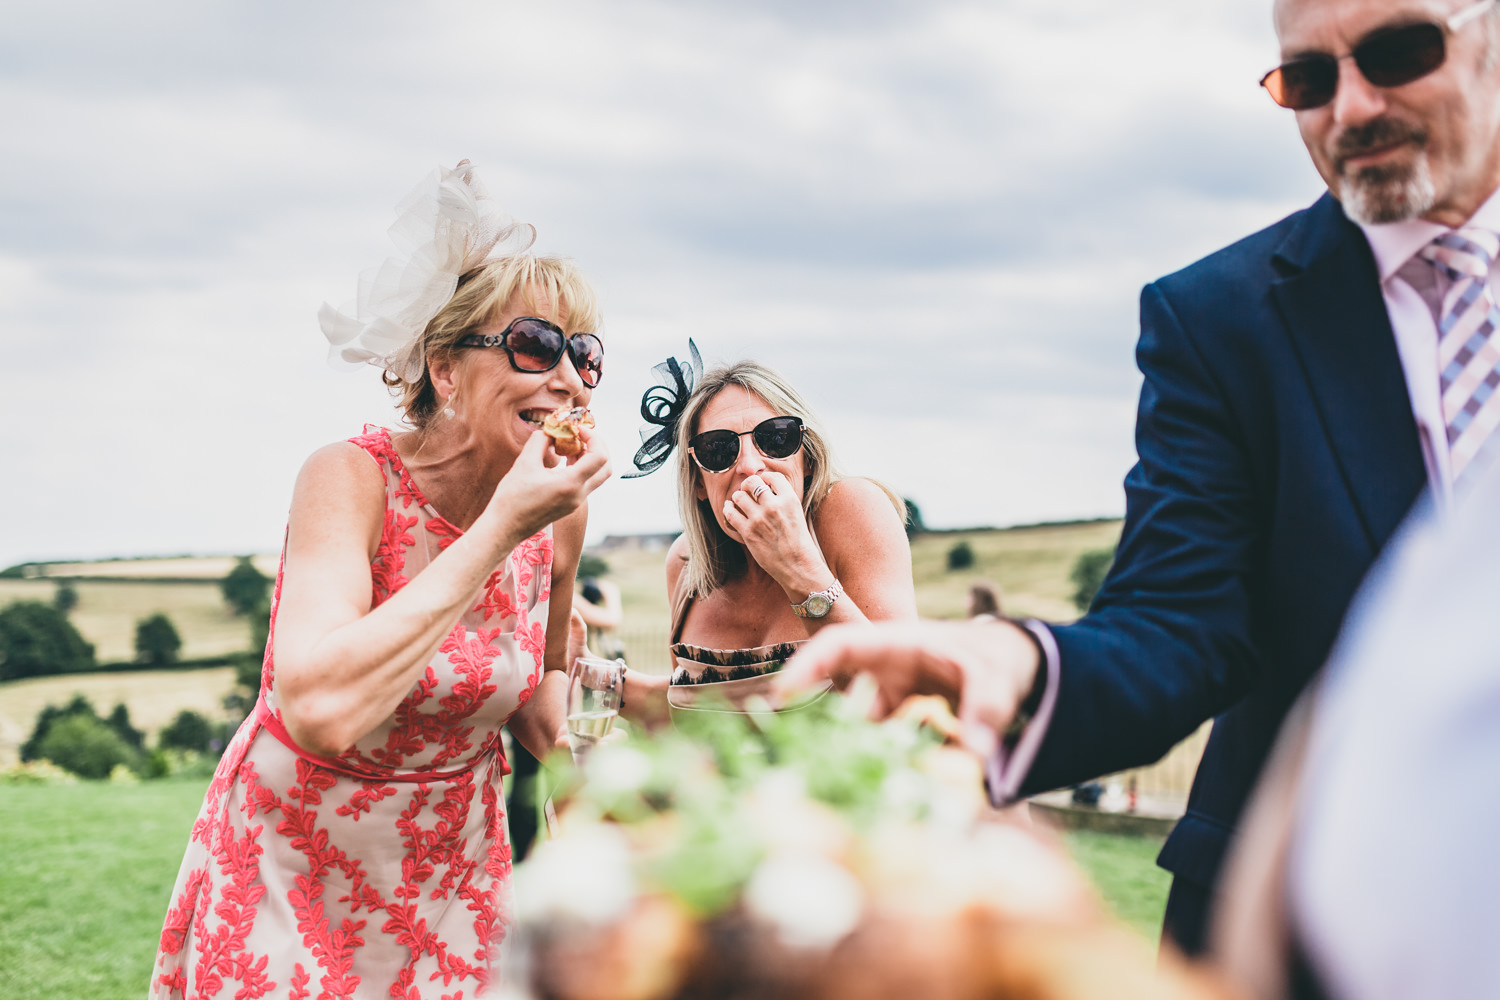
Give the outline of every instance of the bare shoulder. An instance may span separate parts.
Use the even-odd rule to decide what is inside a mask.
[[[378,494],[383,497],[385,489],[385,477],[378,463],[362,448],[350,441],[341,441],[324,446],[312,453],[304,463],[298,477],[299,489],[304,485],[331,487],[343,486],[358,492]]]
[[[308,528],[320,534],[325,530],[346,531],[353,529],[359,536],[370,538],[377,542],[384,519],[386,482],[382,469],[368,453],[355,444],[345,441],[324,446],[309,456],[299,473],[291,507],[290,523],[293,536],[303,535]]]
[[[893,497],[872,480],[851,478],[837,482],[820,508],[816,519],[818,543],[830,568],[863,613],[871,621],[915,619],[916,613],[910,550],[903,517],[897,513]]]
[[[872,480],[856,477],[840,479],[834,484],[818,510],[816,524],[821,536],[823,529],[836,524],[843,527],[852,523],[869,527],[889,527],[894,525],[904,533],[903,519],[897,512],[890,494]]]
[[[849,557],[866,564],[872,559],[894,559],[909,562],[909,547],[903,519],[897,514],[891,496],[869,479],[849,478],[838,481],[819,508],[814,523],[819,546],[835,571]]]

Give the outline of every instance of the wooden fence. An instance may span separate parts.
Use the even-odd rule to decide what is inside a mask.
[[[625,659],[631,668],[645,673],[663,675],[670,672],[670,662],[668,654],[669,638],[667,629],[634,629],[624,628],[619,634],[625,648]]]
[[[1137,793],[1141,798],[1156,800],[1157,806],[1169,809],[1175,806],[1178,811],[1185,802],[1206,744],[1212,723],[1207,721],[1193,734],[1178,744],[1154,765],[1122,772],[1103,780],[1107,782],[1117,777],[1127,788],[1134,780]]]

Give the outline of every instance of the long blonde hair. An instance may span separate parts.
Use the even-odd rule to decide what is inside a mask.
[[[701,472],[688,453],[688,442],[698,431],[699,417],[709,402],[728,386],[738,386],[761,400],[779,415],[800,417],[803,422],[804,487],[802,503],[804,516],[811,532],[819,508],[837,482],[845,478],[836,468],[822,425],[803,397],[779,373],[755,361],[743,361],[709,370],[694,388],[677,427],[679,509],[689,552],[678,583],[678,602],[707,595],[746,567],[746,551],[723,531],[707,501],[696,498]],[[906,518],[904,501],[886,486],[876,483],[892,501],[902,519]]]
[[[519,254],[491,259],[460,278],[456,292],[429,323],[421,335],[422,352],[426,363],[421,380],[412,384],[388,372],[383,377],[410,425],[424,429],[440,407],[429,369],[431,362],[454,358],[458,339],[494,322],[519,295],[526,310],[536,315],[540,300],[555,309],[555,316],[567,332],[600,332],[601,319],[595,293],[574,262],[565,257]]]

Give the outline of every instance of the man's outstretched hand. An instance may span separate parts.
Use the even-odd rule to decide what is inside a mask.
[[[910,696],[935,694],[946,698],[955,708],[968,747],[985,758],[995,751],[1000,736],[1038,681],[1039,657],[1035,643],[1017,625],[1003,621],[963,622],[922,621],[840,625],[824,628],[793,657],[775,681],[775,691],[786,697],[830,680],[843,689],[858,675],[867,674],[877,683],[872,715],[884,719]]]

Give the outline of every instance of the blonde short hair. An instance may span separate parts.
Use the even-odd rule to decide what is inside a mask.
[[[420,380],[412,384],[387,371],[382,378],[397,400],[409,424],[423,429],[439,410],[439,400],[431,379],[430,366],[435,361],[450,360],[458,354],[457,340],[496,321],[519,295],[528,313],[537,314],[543,302],[550,305],[559,324],[568,332],[600,332],[601,321],[596,293],[573,261],[563,257],[522,254],[493,258],[462,276],[454,295],[428,324],[419,338],[425,366]]]
[[[696,494],[701,472],[688,453],[688,442],[698,431],[699,417],[709,402],[728,386],[738,386],[763,401],[779,415],[800,417],[803,422],[804,490],[802,506],[810,532],[818,510],[836,483],[845,477],[835,467],[828,441],[814,412],[800,394],[778,373],[756,361],[743,361],[709,370],[695,386],[677,426],[679,508],[689,551],[679,585],[679,599],[705,597],[746,566],[744,549],[724,532],[706,501],[698,500]],[[890,498],[904,520],[905,503],[886,486],[876,483]]]

